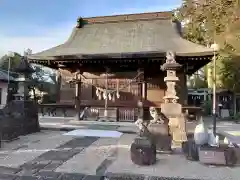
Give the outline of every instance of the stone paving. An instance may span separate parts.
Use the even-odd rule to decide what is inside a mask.
[[[205,166],[196,162],[187,161],[182,155],[158,155],[156,164],[152,166],[138,166],[133,164],[130,159],[129,148],[131,143],[136,136],[135,134],[124,134],[119,138],[82,137],[69,136],[63,135],[65,132],[51,131],[44,131],[30,135],[21,137],[17,140],[7,143],[3,143],[0,152],[0,180],[33,180],[37,179],[56,180],[65,180],[69,179],[74,180],[102,179],[125,180],[143,180],[147,179],[152,180],[199,180],[240,180],[240,167],[229,168],[227,167],[217,167]]]
[[[90,129],[111,130],[116,130],[125,133],[137,133],[138,129],[134,123],[124,122],[108,122],[88,121],[77,121],[72,119],[74,118],[70,117],[66,118],[62,117],[40,117],[39,119],[41,128],[45,129],[54,130],[63,130],[84,129]],[[240,124],[237,124],[233,122],[220,121],[218,122],[217,123],[217,129],[226,130],[236,130],[240,131]],[[187,125],[187,130],[192,133],[194,129],[197,123],[198,122],[188,122]],[[212,121],[211,117],[205,117],[207,122],[211,125],[211,121]]]
[[[124,122],[109,122],[89,121],[78,121],[71,119],[73,118],[54,117],[40,117],[39,120],[41,128],[47,130],[64,130],[83,129],[88,129],[107,130],[116,130],[125,133],[136,133],[138,132],[138,128],[137,127],[134,123]]]

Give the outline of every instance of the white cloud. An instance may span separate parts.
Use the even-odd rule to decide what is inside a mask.
[[[5,33],[1,32],[1,27],[0,30],[0,56],[5,54],[9,51],[13,51],[22,54],[25,50],[29,48],[31,49],[33,53],[39,52],[46,49],[56,46],[63,43],[67,40],[70,35],[75,23],[69,22],[71,23],[65,23],[59,26],[55,27],[51,27],[47,28],[43,27],[37,27],[34,25],[28,25],[28,30],[34,31],[35,28],[37,33],[37,35],[33,36],[26,36],[28,35],[23,36],[17,35],[19,36],[13,35],[2,35]],[[29,32],[24,32],[25,35]],[[8,27],[11,28],[13,27]]]

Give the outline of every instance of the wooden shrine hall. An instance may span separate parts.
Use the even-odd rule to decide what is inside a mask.
[[[66,76],[71,77],[76,86],[77,92],[71,84],[66,89],[66,83],[62,85],[60,103],[72,102],[76,101],[77,110],[79,111],[85,107],[89,107],[97,110],[99,116],[103,116],[101,109],[112,109],[117,120],[122,121],[132,121],[136,120],[136,110],[139,100],[141,100],[146,110],[150,107],[160,107],[166,89],[164,81],[164,73],[159,67],[166,62],[166,52],[170,51],[174,52],[176,61],[183,66],[177,73],[180,80],[177,87],[179,102],[185,107],[187,107],[187,95],[186,76],[191,74],[211,61],[213,54],[213,50],[191,42],[182,38],[181,23],[174,19],[171,12],[156,12],[154,13],[128,14],[124,15],[104,16],[85,18],[78,18],[77,25],[73,30],[69,38],[65,43],[47,50],[27,56],[30,62],[44,65],[55,69],[59,69],[62,75],[62,79],[67,79]]]

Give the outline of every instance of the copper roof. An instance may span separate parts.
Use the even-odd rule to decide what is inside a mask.
[[[131,14],[127,15],[105,16],[79,19],[81,24],[74,28],[72,34],[66,42],[58,46],[29,56],[30,59],[52,60],[62,58],[69,56],[75,56],[80,58],[85,56],[98,55],[115,55],[115,56],[123,54],[131,54],[144,53],[142,54],[155,53],[164,54],[168,51],[172,51],[176,53],[177,56],[207,56],[213,54],[212,49],[191,42],[182,38],[180,24],[177,22],[172,22],[172,12],[158,12],[154,13]]]

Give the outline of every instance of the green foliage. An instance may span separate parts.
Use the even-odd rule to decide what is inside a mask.
[[[209,101],[205,101],[202,106],[205,113],[205,114],[210,115],[212,114],[212,100],[207,100]]]
[[[195,86],[198,88],[207,88],[207,81],[206,83],[205,79],[203,79],[197,76],[195,79]]]
[[[21,59],[21,55],[17,53],[16,54],[15,52],[13,57],[10,57],[6,55],[0,58],[0,67],[5,70],[8,70],[9,62],[10,60],[10,71],[12,71],[16,68],[19,63]]]
[[[239,112],[235,114],[232,118],[233,120],[238,121],[240,120],[240,113]]]
[[[35,72],[33,75],[32,82],[34,87],[36,87],[39,91],[46,92],[48,93],[43,97],[43,103],[56,103],[57,99],[57,95],[59,90],[58,87],[58,83],[56,79],[56,75],[54,74],[46,74],[46,73],[43,69],[44,67],[36,65],[34,65]],[[46,82],[46,76],[51,79],[52,83],[48,82]]]
[[[58,95],[59,87],[59,83],[56,79],[56,75],[54,74],[46,74],[48,73],[44,72],[43,67],[39,66],[34,66],[34,69],[35,71],[32,76],[28,77],[31,79],[31,83],[30,86],[39,89],[40,91],[47,92],[47,97],[45,101],[45,103],[51,103],[56,102]],[[4,71],[7,73],[9,65],[9,61],[10,63],[10,76],[17,78],[18,77],[18,73],[14,72],[15,70],[15,68],[17,68],[19,64],[21,59],[21,55],[15,52],[14,55],[14,57],[9,57],[6,55],[0,58],[0,70]],[[10,88],[13,89],[13,93],[16,93],[17,85],[17,83],[10,83]],[[47,76],[51,79],[52,83],[48,82],[46,82],[46,76]]]
[[[184,37],[193,42],[208,46],[215,42],[220,45],[221,50],[219,53],[217,63],[217,74],[220,78],[220,87],[236,91],[240,91],[240,85],[239,81],[240,73],[237,69],[239,69],[239,64],[237,60],[240,56],[240,5],[239,0],[196,0],[183,0],[182,6],[176,11],[177,16],[181,21],[186,22],[183,29]]]
[[[224,86],[224,88],[231,90],[235,92],[240,92],[239,79],[240,81],[240,75],[239,71],[240,67],[239,57],[229,56],[231,55],[225,55],[223,54],[220,56],[219,57],[222,62],[222,68],[220,68],[219,73],[221,76],[222,83]]]
[[[46,104],[49,103],[56,103],[57,96],[56,92],[55,94],[47,94],[43,96],[43,97],[42,103],[44,104],[45,102]]]
[[[200,77],[197,75],[192,79],[187,80],[189,81],[189,88],[197,89],[202,88],[207,88],[207,83],[205,79],[201,77]]]

